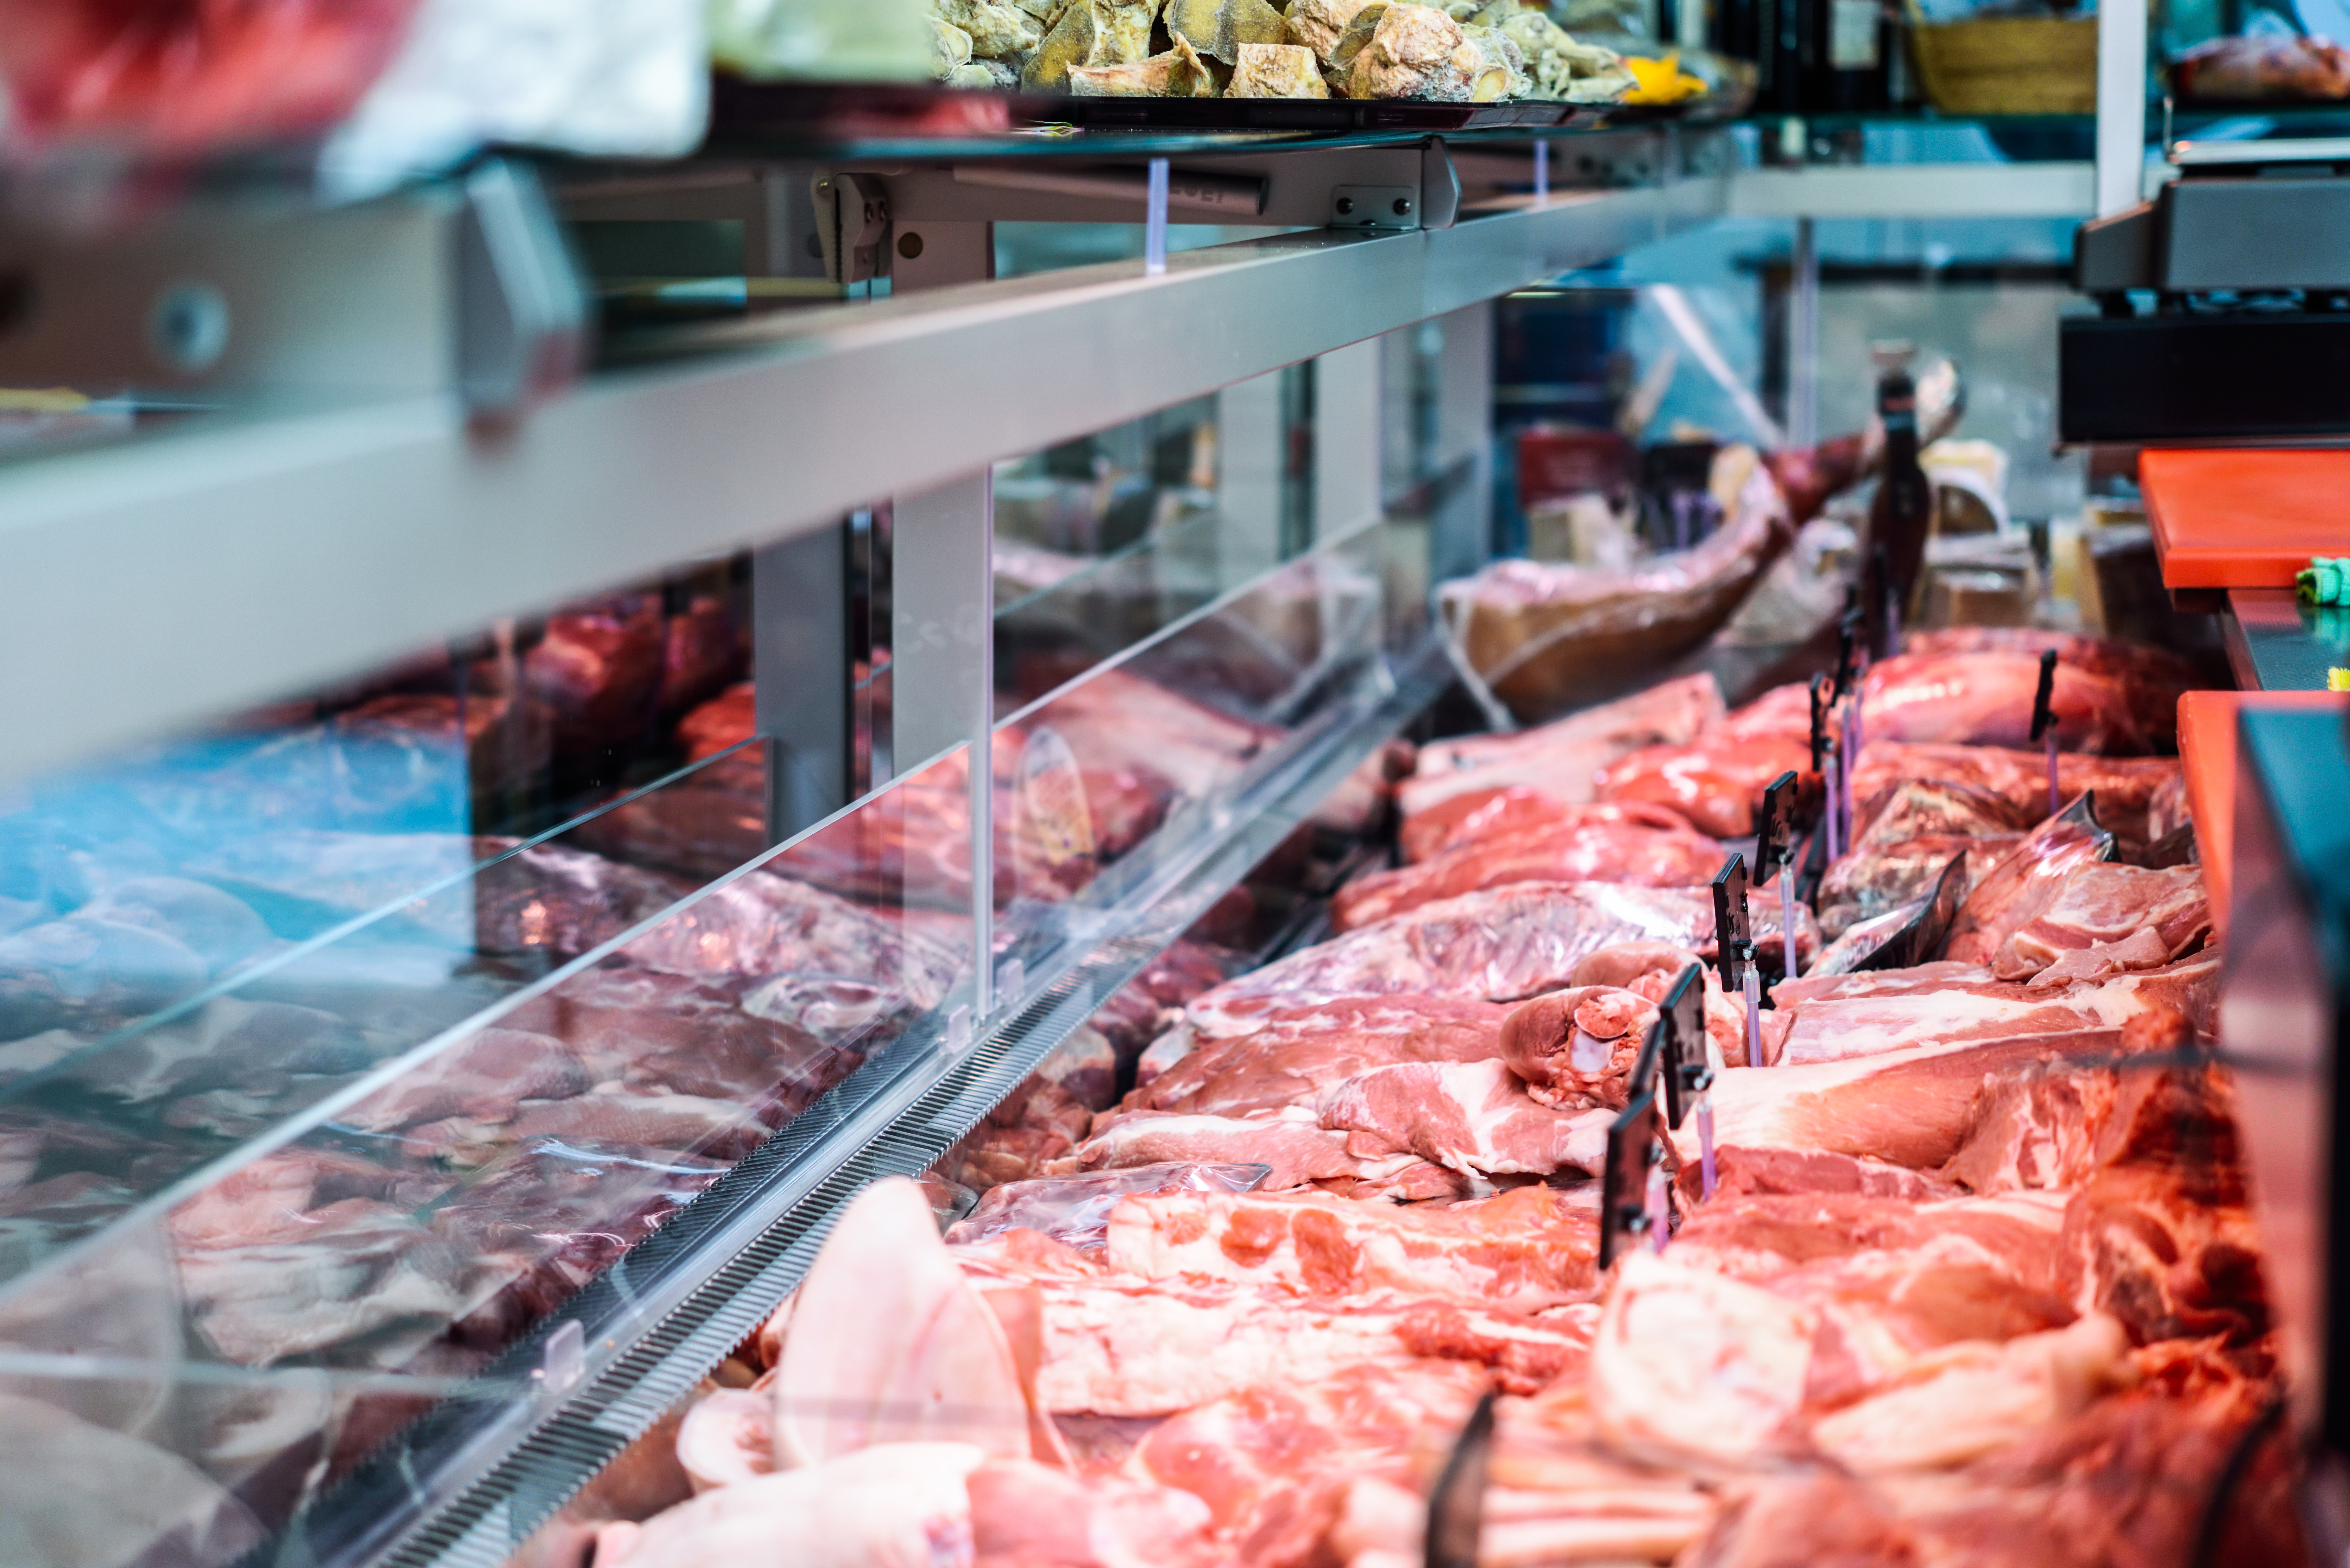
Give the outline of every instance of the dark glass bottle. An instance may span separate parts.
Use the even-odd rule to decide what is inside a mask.
[[[1804,36],[1804,96],[1806,111],[1815,114],[1867,112],[1885,109],[1889,101],[1889,67],[1893,41],[1881,0],[1810,0]]]
[[[1870,517],[1872,545],[1883,551],[1884,604],[1866,607],[1880,648],[1898,639],[1898,626],[1887,624],[1910,613],[1932,518],[1932,490],[1920,464],[1916,388],[1908,369],[1915,349],[1907,342],[1881,342],[1871,347],[1878,372],[1877,410],[1885,441],[1884,462]]]

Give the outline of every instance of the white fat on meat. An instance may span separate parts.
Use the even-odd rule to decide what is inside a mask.
[[[1130,1112],[1120,1114],[1075,1151],[1076,1167],[1080,1170],[1127,1168],[1166,1162],[1256,1163],[1272,1168],[1260,1189],[1282,1190],[1318,1180],[1342,1179],[1376,1179],[1394,1175],[1416,1158],[1392,1151],[1364,1158],[1350,1152],[1345,1131],[1324,1128],[1308,1107],[1286,1107],[1264,1116],[1237,1116]]]
[[[1388,1292],[1491,1303],[1523,1313],[1593,1298],[1596,1290],[1596,1195],[1530,1185],[1493,1198],[1438,1208],[1392,1206],[1308,1194],[1279,1197],[1191,1193],[1143,1196],[1125,1200],[1109,1216],[1104,1262],[1115,1271],[1150,1280],[1185,1278],[1278,1285],[1313,1297]]]
[[[1324,1104],[1323,1125],[1346,1131],[1346,1147],[1365,1158],[1406,1152],[1461,1173],[1549,1175],[1565,1168],[1596,1175],[1604,1166],[1607,1126],[1614,1113],[1605,1109],[1559,1110],[1535,1102],[1519,1078],[1499,1061],[1459,1063],[1406,1063],[1360,1075],[1343,1084]]]
[[[979,1561],[1020,1564],[1059,1564],[1077,1568],[1179,1568],[1213,1552],[1209,1506],[1190,1492],[1113,1475],[1079,1479],[1061,1469],[1030,1461],[995,1460],[974,1469],[967,1479],[974,1544]]]
[[[1744,1469],[1781,1450],[1802,1407],[1817,1314],[1769,1291],[1642,1251],[1621,1261],[1589,1358],[1590,1397],[1598,1429],[1608,1443],[1628,1458],[1644,1462],[1722,1471]]]
[[[1965,1341],[1919,1357],[1896,1382],[1811,1423],[1810,1435],[1820,1450],[1850,1469],[1862,1474],[1958,1466],[2082,1414],[2095,1398],[2136,1383],[2129,1337],[2118,1321],[2094,1314],[2066,1326],[1997,1344]]]
[[[847,1208],[799,1290],[774,1383],[775,1460],[781,1469],[813,1465],[877,1444],[951,1438],[993,1457],[1026,1458],[1032,1453],[1029,1407],[1012,1348],[996,1317],[941,1240],[928,1200],[919,1184],[891,1178],[868,1187]]]
[[[950,1442],[894,1442],[872,1446],[813,1466],[753,1478],[707,1491],[642,1523],[607,1524],[598,1533],[595,1559],[599,1568],[969,1568],[975,1559],[972,1500],[966,1480],[990,1456],[979,1446]]]
[[[1796,1064],[1831,1062],[1916,1047],[2123,1028],[2134,1019],[2160,1008],[2183,1012],[2192,1020],[2207,1020],[2212,1011],[2220,966],[2216,952],[2150,971],[2063,987],[2037,987],[1996,981],[1947,985],[1937,990],[1832,995],[1779,1009],[1765,1050],[1775,1062]]]

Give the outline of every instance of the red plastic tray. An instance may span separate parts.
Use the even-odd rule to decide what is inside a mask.
[[[2166,587],[2172,589],[2287,588],[2313,556],[2350,556],[2350,450],[2147,450],[2140,458],[2140,482]]]

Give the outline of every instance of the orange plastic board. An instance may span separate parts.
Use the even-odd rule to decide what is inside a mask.
[[[2196,691],[2181,696],[2178,715],[2179,747],[2192,819],[2210,902],[2218,933],[2224,940],[2229,911],[2239,711],[2245,704],[2269,708],[2350,706],[2350,698],[2320,691],[2246,692]]]
[[[2140,482],[2166,587],[2173,589],[2287,588],[2313,556],[2350,556],[2350,451],[2242,450],[2148,450],[2140,458]]]

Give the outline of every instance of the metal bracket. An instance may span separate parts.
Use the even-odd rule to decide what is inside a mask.
[[[476,420],[510,421],[561,389],[578,373],[586,357],[588,313],[586,296],[543,188],[528,168],[495,160],[475,170],[464,182],[465,204],[457,236],[458,327],[456,358],[458,387]]]
[[[1409,230],[1421,227],[1420,191],[1408,186],[1339,185],[1334,189],[1328,227],[1356,229]]]
[[[845,285],[889,276],[890,269],[891,210],[889,188],[879,177],[869,173],[833,172],[816,175],[812,185],[817,233],[824,250],[827,275],[835,283]]]

